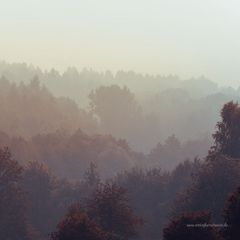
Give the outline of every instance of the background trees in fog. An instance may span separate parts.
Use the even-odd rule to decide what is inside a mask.
[[[37,76],[39,87],[44,88],[46,103],[40,93],[35,93],[35,101],[39,102],[39,111],[35,113],[31,106],[32,99],[25,93],[26,97],[25,104],[29,109],[29,114],[34,113],[33,122],[26,131],[26,116],[23,120],[20,127],[13,124],[11,128],[5,123],[9,131],[14,131],[28,136],[34,134],[34,125],[42,131],[47,131],[61,127],[71,131],[79,127],[84,131],[91,133],[102,132],[115,135],[115,137],[124,137],[135,150],[149,152],[159,141],[163,143],[169,136],[175,134],[181,142],[209,137],[218,119],[218,113],[224,103],[231,100],[238,100],[239,90],[229,87],[221,88],[215,83],[203,77],[182,80],[175,75],[165,76],[142,75],[130,71],[126,72],[120,71],[115,74],[108,71],[101,73],[92,70],[84,69],[80,71],[72,67],[61,73],[53,69],[49,71],[43,71],[38,68],[24,64],[9,64],[5,62],[0,62],[0,75],[17,84],[24,85],[30,91],[29,83]],[[96,120],[91,114],[91,110],[95,109]],[[89,95],[97,99],[97,106],[93,101]],[[53,92],[52,100],[50,101],[49,91]],[[43,120],[36,120],[37,116]],[[125,116],[120,119],[116,116]],[[5,87],[1,87],[5,93]],[[14,107],[20,110],[20,106]],[[135,124],[131,123],[135,118]],[[131,108],[132,112],[128,113]]]

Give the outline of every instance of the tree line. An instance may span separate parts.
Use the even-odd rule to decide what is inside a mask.
[[[158,142],[163,142],[174,133],[181,142],[197,139],[204,139],[209,143],[215,123],[218,119],[218,113],[224,103],[232,100],[239,101],[239,89],[234,89],[230,87],[220,87],[215,83],[203,77],[183,80],[176,76],[155,76],[138,74],[131,71],[119,71],[115,74],[108,71],[102,73],[89,69],[78,70],[72,67],[61,73],[55,70],[44,71],[36,67],[24,64],[0,62],[0,77],[13,84],[7,84],[5,80],[0,85],[3,105],[0,110],[8,114],[9,121],[0,121],[1,130],[12,134],[16,133],[28,137],[40,132],[47,132],[62,128],[73,131],[80,127],[84,131],[91,133],[111,134],[117,138],[123,138],[127,140],[135,151],[149,152]],[[25,105],[29,109],[27,117],[24,109]],[[6,111],[7,105],[11,106],[12,111]],[[37,85],[45,91],[37,91]],[[12,87],[16,90],[9,92]],[[209,118],[202,118],[205,114]],[[13,121],[16,116],[18,121]]]
[[[213,135],[214,142],[206,158],[182,162],[173,171],[163,171],[160,167],[148,169],[136,167],[122,172],[108,179],[101,179],[96,164],[91,163],[86,170],[81,180],[76,181],[62,178],[53,174],[45,164],[35,161],[31,161],[23,167],[12,157],[8,148],[0,149],[0,206],[1,210],[0,221],[1,225],[0,234],[1,238],[14,240],[23,239],[50,239],[54,240],[103,239],[159,239],[170,240],[177,239],[181,240],[204,239],[239,239],[240,194],[239,185],[240,175],[239,160],[240,154],[239,150],[240,138],[240,107],[237,103],[229,102],[222,108],[221,119],[216,126],[216,131]]]

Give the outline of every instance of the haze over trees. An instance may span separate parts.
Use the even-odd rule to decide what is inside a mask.
[[[41,131],[49,131],[53,129],[62,128],[69,130],[73,130],[79,127],[84,131],[91,133],[99,132],[113,135],[118,138],[126,139],[134,150],[148,152],[159,142],[163,143],[168,137],[174,134],[182,142],[199,139],[210,141],[210,135],[218,119],[218,113],[224,103],[233,100],[239,100],[239,90],[228,87],[220,87],[215,83],[202,76],[202,77],[183,80],[174,75],[164,76],[141,75],[132,71],[127,72],[119,71],[114,74],[108,71],[102,73],[87,69],[79,71],[72,67],[61,73],[54,70],[44,71],[39,68],[22,63],[15,63],[11,64],[1,61],[0,66],[0,76],[15,84],[19,95],[24,94],[17,86],[25,85],[26,91],[31,91],[30,83],[35,79],[35,85],[39,85],[40,90],[35,86],[34,98],[38,103],[39,112],[35,113],[31,106],[32,98],[26,93],[26,104],[35,116],[43,119],[40,123],[34,116],[32,126],[28,124],[28,130],[13,124],[11,129],[5,122],[6,127],[12,134],[14,127],[16,132],[29,136],[36,133],[35,126]],[[1,85],[2,92],[6,92],[6,82]],[[26,117],[21,125],[26,124]],[[55,99],[54,103],[49,98]]]
[[[72,68],[61,74],[54,70],[44,72],[34,67],[23,64],[8,64],[3,61],[0,65],[0,72],[3,76],[0,80],[0,183],[0,239],[13,240],[88,240],[119,240],[123,239],[154,240],[185,240],[200,239],[227,240],[239,238],[240,136],[240,107],[237,101],[238,90],[230,89],[221,89],[215,84],[205,78],[182,80],[175,76],[164,77],[144,75],[120,71],[114,75],[110,72],[98,73],[91,70],[78,71]],[[210,225],[203,228],[196,224]],[[63,90],[65,83],[70,89]],[[60,84],[58,90],[54,84]],[[147,86],[142,83],[150,81]],[[209,133],[214,132],[211,139]]]

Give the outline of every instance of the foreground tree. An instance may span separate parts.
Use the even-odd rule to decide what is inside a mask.
[[[84,212],[83,211],[79,205],[75,205],[70,208],[70,209],[68,213],[63,220],[59,223],[57,227],[57,231],[51,234],[51,236],[50,236],[52,240],[107,240],[109,239],[108,234],[105,233],[94,221],[90,220],[86,213]]]
[[[240,235],[240,186],[236,191],[231,194],[226,204],[224,211],[224,219],[228,226],[227,228],[224,228],[223,235],[226,240],[238,240]]]
[[[240,166],[238,162],[225,156],[217,156],[217,158],[210,162],[205,162],[200,168],[193,178],[193,182],[189,188],[179,195],[175,202],[174,207],[173,215],[176,216],[180,214],[185,212],[198,211],[203,211],[207,210],[211,211],[213,218],[215,222],[223,222],[222,211],[223,207],[227,199],[229,193],[235,190],[239,186],[240,178]]]
[[[84,200],[84,209],[78,204],[73,205],[70,209],[68,213],[60,223],[58,224],[57,231],[51,234],[51,240],[122,240],[122,239],[126,240],[136,236],[138,232],[138,227],[144,222],[140,218],[136,216],[128,204],[128,200],[126,197],[126,193],[124,189],[114,184],[106,183],[108,184],[100,184],[95,192],[88,200]]]
[[[162,227],[166,220],[167,210],[167,203],[169,202],[166,198],[168,189],[167,184],[170,178],[170,175],[164,172],[160,168],[156,168],[149,170],[145,170],[138,168],[134,168],[124,172],[117,175],[114,181],[123,188],[127,190],[129,197],[131,205],[139,216],[143,216],[144,220],[146,224],[141,228],[141,239],[161,239],[162,233]]]
[[[88,208],[88,212],[89,216],[97,222],[106,232],[111,233],[113,239],[124,239],[126,240],[137,235],[138,231],[138,227],[142,226],[143,220],[137,217],[134,213],[128,203],[128,200],[126,196],[126,191],[122,188],[114,184],[108,183],[100,186],[97,190],[93,199],[89,201]]]
[[[223,106],[223,107],[221,111],[221,121],[218,122],[216,126],[217,128],[216,132],[213,134],[213,138],[215,143],[211,148],[209,156],[211,157],[212,154],[220,154],[228,156],[234,158],[239,158],[240,156],[240,107],[238,103],[233,103],[232,101],[227,103]]]
[[[25,201],[23,193],[20,186],[20,182],[22,174],[22,168],[17,162],[12,159],[10,152],[7,147],[3,149],[0,149],[0,239],[11,240],[24,240],[29,239],[28,228],[26,222],[26,208],[24,202]]]
[[[187,213],[183,214],[179,217],[171,221],[169,225],[163,230],[163,239],[166,240],[220,240],[220,238],[214,228],[210,226],[207,226],[207,224],[211,224],[211,215],[207,212],[195,212],[191,213]]]
[[[49,232],[55,225],[53,213],[54,206],[53,206],[51,193],[54,187],[54,178],[48,169],[44,164],[34,161],[29,162],[24,172],[23,178],[24,188],[26,192],[29,202],[29,216],[30,220],[34,227],[40,231],[43,235],[47,235]]]
[[[214,221],[222,222],[222,209],[227,199],[229,193],[235,190],[239,186],[240,176],[240,107],[237,103],[229,102],[223,106],[221,113],[221,121],[217,123],[217,131],[213,134],[214,144],[211,148],[205,162],[202,165],[196,173],[193,179],[193,182],[189,189],[180,197],[174,207],[176,215],[188,211],[193,211],[210,210],[212,214]]]

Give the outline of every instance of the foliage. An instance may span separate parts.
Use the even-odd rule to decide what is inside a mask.
[[[125,190],[121,187],[119,187],[115,184],[107,183],[99,186],[95,194],[88,204],[88,213],[91,219],[94,219],[104,230],[112,235],[114,239],[128,239],[136,236],[138,232],[138,228],[143,222],[141,218],[137,217],[129,205]]]
[[[168,226],[166,226],[163,232],[163,239],[166,240],[204,240],[220,240],[220,238],[215,230],[211,225],[207,226],[207,224],[211,224],[211,216],[209,213],[205,212],[194,212],[192,213],[186,213],[171,221]]]
[[[229,192],[231,192],[238,186],[240,179],[240,167],[239,162],[233,159],[227,158],[226,156],[218,155],[214,161],[208,162],[203,163],[202,165],[193,177],[193,181],[191,185],[181,194],[179,196],[175,202],[173,214],[175,216],[186,211],[196,211],[207,210],[211,211],[214,220],[218,222],[222,222],[222,209],[227,198]]]
[[[0,214],[0,238],[8,240],[17,240],[21,239],[23,240],[27,240],[29,236],[26,218],[26,211],[25,200],[23,192],[20,185],[20,181],[22,176],[22,168],[17,162],[12,159],[10,152],[7,147],[3,149],[0,149]]]
[[[54,206],[52,196],[52,192],[54,188],[54,178],[46,166],[41,163],[33,161],[28,163],[28,164],[24,171],[23,180],[23,185],[26,192],[29,203],[29,217],[33,226],[37,229],[44,235],[46,236],[49,232],[54,226],[54,218],[53,214]]]
[[[108,234],[103,231],[94,221],[90,220],[86,213],[84,212],[83,211],[79,205],[76,205],[72,206],[67,214],[62,221],[61,220],[57,227],[57,231],[51,234],[51,239],[54,240],[107,240],[109,239]]]
[[[223,107],[221,111],[221,116],[222,120],[217,123],[217,131],[213,134],[214,142],[215,140],[215,144],[211,149],[209,158],[212,154],[217,153],[225,155],[234,158],[239,158],[240,156],[240,107],[238,103],[228,102]]]

